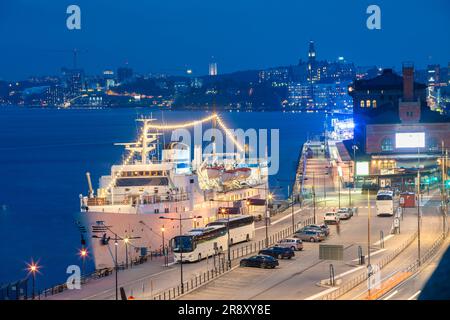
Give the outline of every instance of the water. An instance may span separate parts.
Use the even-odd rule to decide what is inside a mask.
[[[141,114],[148,115],[152,112],[148,109],[61,110],[51,109],[27,109],[15,107],[0,107],[0,284],[24,278],[27,274],[26,265],[31,259],[38,260],[42,268],[36,284],[39,290],[65,281],[67,265],[82,264],[77,254],[80,247],[80,236],[73,220],[73,214],[79,210],[78,194],[87,194],[86,171],[90,171],[95,189],[100,175],[109,173],[111,164],[120,162],[123,149],[112,143],[132,141],[136,136],[137,130],[135,118]],[[278,175],[270,178],[270,186],[285,186],[282,190],[286,193],[288,181],[278,181],[292,179],[300,147],[309,134],[319,133],[323,128],[324,115],[318,114],[266,112],[268,113],[223,113],[222,117],[229,128],[255,128],[280,129],[280,169]],[[205,112],[153,112],[153,116],[168,123],[199,119],[207,116]]]

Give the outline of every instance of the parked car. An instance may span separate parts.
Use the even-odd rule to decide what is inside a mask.
[[[329,236],[330,232],[330,228],[325,224],[318,225],[314,224],[312,224],[304,227],[305,229],[309,229],[321,231],[323,232],[325,236]]]
[[[279,263],[277,259],[267,255],[257,255],[246,258],[245,258],[240,261],[240,266],[243,267],[249,267],[268,268],[272,268],[278,267]]]
[[[324,215],[323,219],[326,224],[336,224],[340,222],[340,220],[339,215],[335,212],[328,212]]]
[[[351,218],[351,209],[347,208],[340,208],[337,212],[338,215],[340,220],[347,220]]]
[[[319,242],[324,240],[325,239],[325,235],[323,232],[315,230],[309,229],[303,229],[298,230],[294,235],[295,238],[298,238],[304,241],[315,242]]]
[[[283,239],[278,242],[277,246],[281,247],[290,248],[293,250],[295,250],[299,251],[303,250],[303,243],[301,239],[295,238],[285,238],[287,239]]]
[[[271,256],[277,259],[281,259],[285,258],[290,259],[295,255],[294,251],[289,247],[288,248],[279,246],[274,246],[272,247],[263,249],[259,251],[259,254]]]

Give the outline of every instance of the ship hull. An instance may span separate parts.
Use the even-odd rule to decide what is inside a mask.
[[[180,213],[146,214],[135,214],[137,213],[126,214],[102,212],[91,212],[81,212],[77,214],[77,219],[85,232],[84,237],[89,251],[94,258],[95,269],[113,268],[116,254],[116,238],[117,240],[117,262],[119,266],[129,264],[133,261],[138,261],[152,252],[161,252],[163,245],[167,248],[170,240],[175,236],[180,234]],[[214,220],[217,209],[213,208],[205,208],[196,210],[195,216],[203,216],[195,221],[192,219],[181,221],[181,233],[185,232],[195,227],[202,227],[207,223]],[[189,211],[181,214],[181,218],[189,218],[195,215]],[[160,219],[161,216],[167,219]]]

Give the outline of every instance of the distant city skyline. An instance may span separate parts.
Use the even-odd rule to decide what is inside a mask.
[[[0,3],[0,29],[2,34],[0,68],[0,80],[21,80],[33,75],[60,75],[61,67],[72,67],[72,56],[69,50],[79,49],[78,64],[89,74],[99,74],[106,69],[114,69],[126,65],[143,74],[152,73],[180,74],[191,68],[193,76],[206,75],[213,56],[220,74],[243,70],[254,70],[286,65],[295,65],[300,58],[306,61],[309,41],[314,40],[318,60],[335,60],[341,56],[359,66],[400,67],[403,61],[413,61],[418,69],[424,69],[429,64],[440,64],[447,67],[450,57],[450,44],[447,40],[450,27],[450,3],[445,0],[396,2],[380,0],[375,3],[381,7],[382,30],[367,30],[366,25],[366,8],[372,3],[368,1],[319,1],[315,3],[295,1],[229,1],[209,2],[198,0],[187,2],[176,0],[166,2],[129,4],[106,1],[75,1],[82,11],[82,29],[69,31],[66,27],[66,7],[73,2],[43,0],[39,1],[21,0]]]

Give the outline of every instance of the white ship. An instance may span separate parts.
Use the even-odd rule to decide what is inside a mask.
[[[118,265],[126,265],[144,258],[153,251],[159,251],[168,245],[169,240],[180,233],[180,217],[181,221],[182,232],[198,227],[202,227],[218,218],[223,207],[234,208],[229,212],[245,214],[262,215],[263,208],[250,205],[248,199],[265,199],[267,187],[267,164],[265,160],[245,158],[245,153],[210,154],[202,155],[201,146],[194,147],[194,160],[191,162],[191,150],[185,143],[173,142],[162,146],[159,140],[162,134],[156,132],[151,124],[156,119],[137,119],[142,125],[142,134],[136,142],[120,144],[129,152],[122,164],[112,166],[110,175],[102,176],[99,181],[99,186],[95,195],[88,173],[89,195],[80,195],[80,211],[76,220],[82,234],[82,239],[94,260],[96,269],[113,268],[116,255]]]

